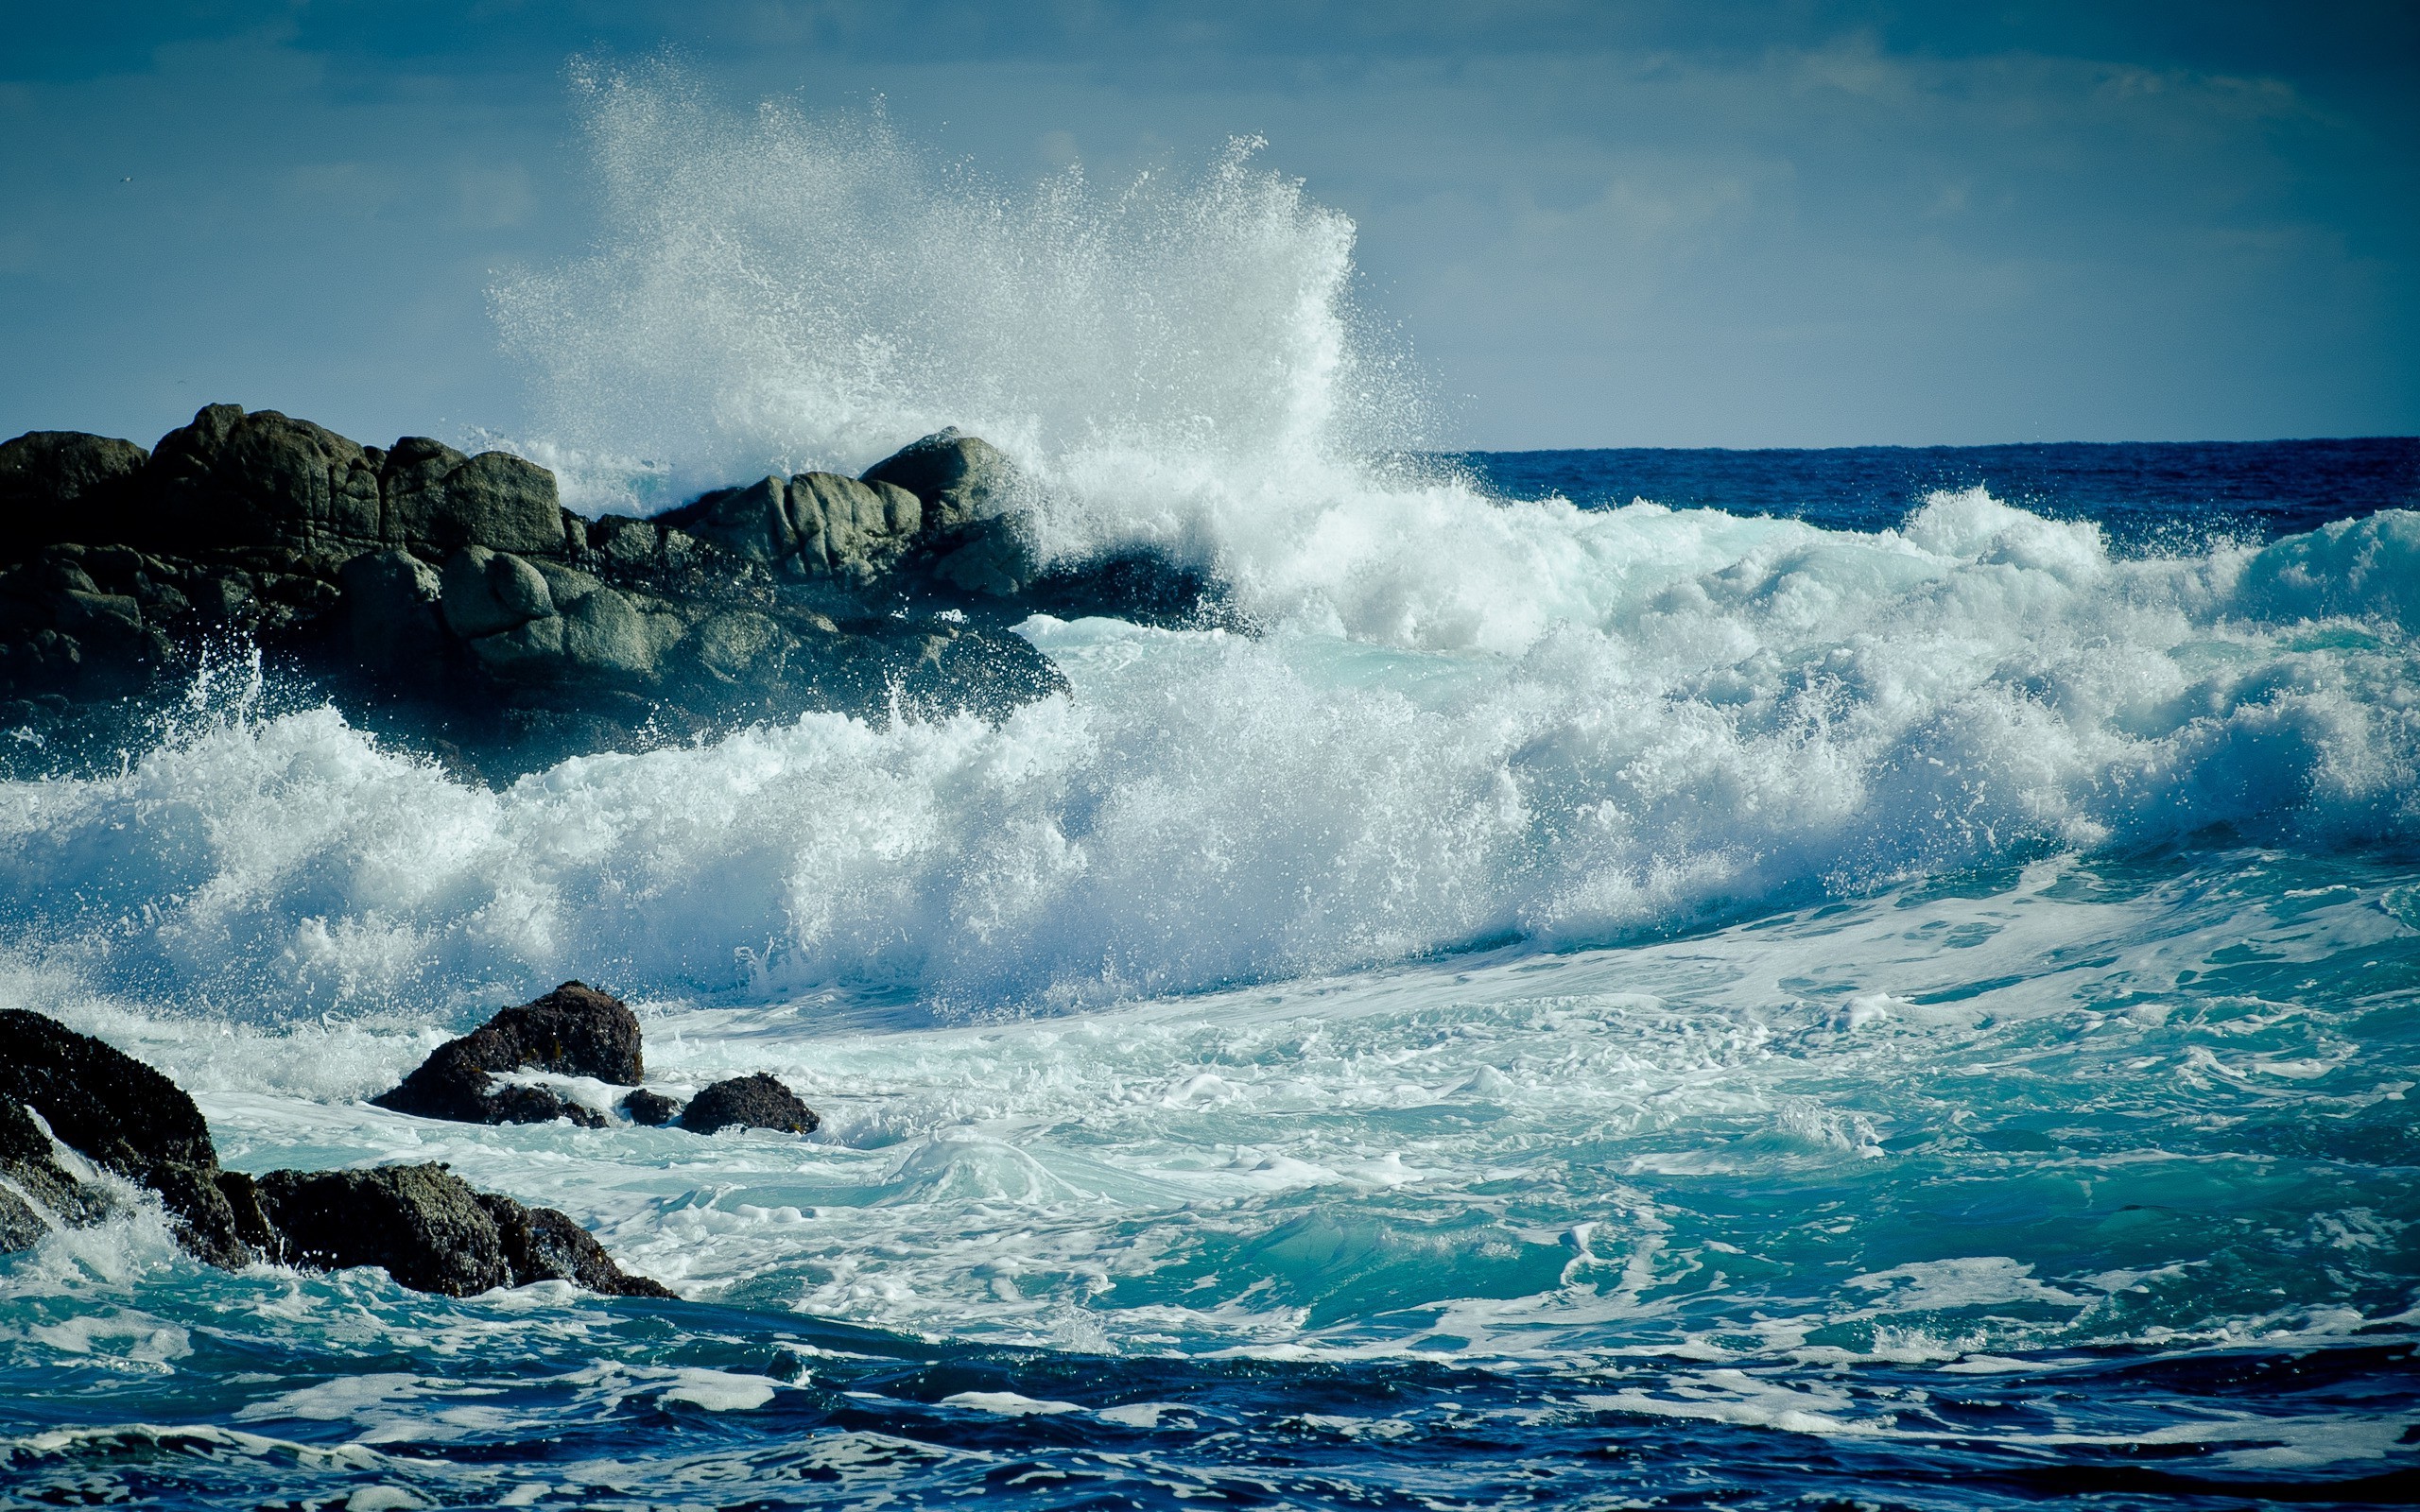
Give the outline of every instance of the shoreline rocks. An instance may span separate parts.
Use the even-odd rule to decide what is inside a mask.
[[[994,447],[950,429],[913,442],[856,478],[813,472],[714,491],[656,517],[587,519],[562,507],[552,473],[507,452],[468,454],[413,436],[381,450],[279,412],[214,404],[148,451],[127,440],[44,431],[0,442],[0,721],[37,726],[73,709],[178,693],[208,645],[257,644],[275,666],[318,682],[357,720],[474,771],[511,776],[585,750],[673,743],[755,721],[831,709],[874,718],[973,713],[990,719],[1067,687],[1056,666],[1009,627],[1031,612],[1107,613],[1161,624],[1216,619],[1214,584],[1143,553],[1045,568],[1030,546],[1035,484]]]
[[[258,1177],[220,1168],[206,1123],[190,1098],[165,1075],[114,1048],[28,1010],[0,1010],[0,1253],[28,1248],[60,1224],[79,1228],[107,1216],[116,1206],[109,1194],[62,1165],[51,1141],[160,1194],[180,1246],[206,1263],[233,1270],[261,1260],[323,1269],[379,1264],[402,1286],[456,1297],[545,1280],[564,1280],[608,1296],[671,1297],[668,1288],[621,1271],[599,1244],[566,1214],[475,1191],[441,1165],[404,1165],[333,1172],[273,1171]],[[523,1022],[532,1043],[544,1043],[544,1014]]]
[[[675,1295],[656,1281],[622,1273],[593,1236],[555,1209],[528,1209],[508,1197],[475,1192],[442,1164],[427,1163],[318,1173],[276,1171],[259,1180],[260,1206],[284,1241],[283,1257],[295,1264],[328,1270],[375,1264],[411,1289],[456,1297],[548,1280],[567,1280],[602,1295],[670,1298]]]
[[[684,1103],[637,1085],[645,1076],[641,1030],[635,1016],[622,1001],[574,980],[527,1004],[500,1009],[480,1026],[438,1047],[396,1087],[369,1100],[388,1110],[452,1122],[493,1124],[546,1123],[561,1118],[583,1127],[604,1128],[612,1122],[594,1108],[545,1088],[523,1083],[493,1084],[497,1075],[527,1072],[582,1077],[631,1089],[615,1106],[636,1126],[675,1126],[704,1135],[734,1126],[805,1134],[821,1128],[821,1117],[779,1079],[763,1072],[715,1082]]]
[[[159,1193],[182,1245],[201,1260],[230,1268],[256,1258],[247,1235],[262,1228],[249,1178],[220,1169],[206,1123],[189,1097],[165,1075],[110,1046],[26,1009],[0,1010],[0,1099],[40,1115],[57,1140],[97,1165]]]
[[[584,1126],[602,1127],[608,1122],[601,1115],[544,1088],[523,1085],[493,1086],[494,1074],[529,1071],[593,1078],[619,1085],[634,1085],[644,1077],[640,1027],[634,1015],[621,1001],[573,980],[527,1005],[502,1009],[478,1028],[438,1048],[398,1086],[370,1101],[390,1110],[450,1121],[493,1124],[545,1123],[561,1116]]]

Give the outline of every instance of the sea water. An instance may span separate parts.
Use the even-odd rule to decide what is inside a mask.
[[[665,77],[591,86],[611,236],[589,260],[498,289],[498,313],[544,403],[529,437],[584,507],[631,509],[769,466],[856,466],[944,421],[1010,445],[1042,481],[1045,550],[1154,549],[1215,576],[1245,629],[1028,620],[1073,689],[994,724],[811,715],[677,748],[597,753],[494,787],[362,733],[310,691],[221,665],[115,761],[20,751],[0,797],[0,998],[107,1038],[191,1089],[234,1169],[441,1160],[477,1186],[567,1211],[680,1301],[608,1301],[553,1283],[456,1301],[402,1291],[378,1272],[213,1271],[178,1254],[153,1205],[0,1262],[0,1499],[182,1506],[880,1506],[999,1498],[1035,1506],[1977,1505],[2086,1498],[2102,1506],[2408,1501],[2420,1492],[2420,443],[1449,456],[1423,444],[1415,369],[1355,304],[1350,228],[1249,150],[1104,193],[1066,178],[1011,196],[913,151],[881,124],[728,114]],[[366,1106],[445,1037],[570,976],[631,999],[659,1089],[771,1070],[824,1115],[817,1135],[433,1124]]]

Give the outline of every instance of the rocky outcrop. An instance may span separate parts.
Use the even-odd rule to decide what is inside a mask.
[[[106,1044],[27,1010],[0,1010],[0,1253],[30,1247],[59,1225],[87,1225],[112,1210],[108,1192],[65,1168],[53,1142],[160,1194],[180,1243],[199,1259],[230,1269],[260,1259],[315,1268],[381,1265],[402,1285],[457,1297],[544,1280],[564,1280],[608,1296],[671,1297],[658,1282],[627,1275],[568,1214],[475,1191],[439,1164],[334,1172],[275,1171],[257,1178],[220,1168],[208,1127],[189,1097],[164,1075]],[[634,1020],[624,1041],[606,1015],[552,1011],[524,1014],[508,1032],[559,1061],[636,1067],[637,1035]],[[563,996],[574,983],[530,1008]]]
[[[495,1074],[527,1071],[587,1077],[629,1087],[644,1076],[640,1026],[633,1013],[619,1000],[574,980],[529,1003],[502,1009],[476,1029],[440,1047],[398,1086],[372,1100],[375,1106],[424,1117],[485,1124],[546,1123],[562,1117],[582,1126],[602,1127],[608,1121],[596,1111],[539,1086],[495,1083]]]
[[[820,1127],[821,1117],[776,1077],[760,1073],[710,1084],[690,1101],[680,1116],[680,1126],[696,1133],[708,1134],[732,1126],[768,1129],[797,1134],[811,1133]]]
[[[526,1208],[509,1198],[475,1192],[440,1163],[319,1173],[274,1171],[259,1179],[260,1205],[282,1240],[281,1260],[317,1269],[381,1266],[399,1283],[417,1290],[458,1297],[541,1280],[566,1280],[606,1296],[671,1297],[660,1283],[623,1273],[592,1236],[556,1210]]]
[[[712,493],[658,518],[659,527],[682,530],[752,562],[764,563],[783,578],[862,592],[894,570],[919,541],[925,521],[923,504],[914,493],[890,483],[862,481],[825,472],[805,472],[786,480],[771,475],[747,487]]]
[[[80,1226],[105,1216],[112,1207],[106,1194],[82,1181],[60,1163],[50,1137],[26,1108],[11,1099],[0,1098],[0,1253],[27,1249],[60,1223]]]
[[[1066,686],[1048,660],[1008,628],[1033,610],[1197,620],[1217,597],[1201,575],[1150,570],[1149,558],[1046,567],[1033,551],[1035,484],[994,447],[950,429],[914,442],[856,478],[814,471],[717,491],[652,519],[586,519],[562,507],[549,472],[501,451],[468,455],[424,437],[379,449],[280,413],[216,404],[147,451],[129,442],[72,433],[32,433],[0,444],[0,720],[39,727],[69,709],[181,685],[206,645],[252,642],[280,666],[320,680],[357,720],[469,766],[504,775],[599,747],[677,742],[745,722],[828,708],[877,717],[969,712],[992,717]]]
[[[0,1010],[0,1098],[39,1113],[58,1141],[95,1163],[159,1193],[184,1248],[211,1263],[236,1267],[255,1258],[245,1233],[259,1231],[258,1212],[249,1208],[250,1183],[220,1169],[206,1124],[190,1098],[166,1076],[105,1043],[28,1010]]]
[[[608,1118],[543,1086],[496,1080],[501,1074],[534,1072],[583,1077],[631,1088],[617,1106],[633,1124],[654,1127],[673,1125],[701,1134],[735,1125],[808,1134],[820,1127],[820,1117],[774,1076],[758,1074],[710,1084],[684,1106],[666,1095],[636,1086],[645,1075],[640,1024],[626,1004],[575,980],[528,1004],[500,1010],[478,1028],[439,1047],[397,1087],[371,1100],[373,1105],[397,1112],[458,1122],[494,1124],[544,1123],[562,1118],[585,1127],[607,1127]]]

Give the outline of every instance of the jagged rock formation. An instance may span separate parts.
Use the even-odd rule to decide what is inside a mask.
[[[0,1096],[0,1253],[28,1248],[49,1231],[54,1221],[80,1225],[106,1215],[112,1206],[105,1194],[60,1165],[51,1139],[23,1105]]]
[[[681,1126],[694,1133],[710,1134],[726,1127],[738,1126],[802,1134],[813,1132],[821,1126],[821,1117],[774,1076],[760,1073],[710,1084],[689,1102],[679,1119]]]
[[[1168,620],[1201,616],[1212,596],[1206,580],[1143,556],[1043,571],[1030,547],[1031,482],[992,446],[951,430],[923,438],[855,479],[814,472],[717,491],[653,519],[586,519],[562,507],[551,472],[507,453],[466,455],[424,437],[369,448],[303,420],[216,404],[147,452],[130,442],[75,433],[32,433],[0,444],[0,721],[26,724],[183,679],[204,644],[248,640],[333,690],[353,714],[474,766],[521,771],[578,750],[665,740],[807,710],[976,712],[992,717],[1065,685],[1047,659],[1005,627],[1034,609]]]
[[[526,1005],[502,1009],[480,1027],[438,1048],[398,1086],[372,1100],[377,1106],[420,1116],[463,1122],[494,1124],[546,1123],[562,1117],[583,1126],[603,1127],[605,1117],[540,1086],[493,1083],[493,1074],[530,1071],[594,1078],[617,1085],[632,1085],[644,1078],[640,1024],[620,1000],[574,980]]]
[[[564,1213],[475,1191],[439,1165],[322,1173],[276,1170],[259,1178],[221,1169],[205,1122],[189,1097],[166,1076],[105,1043],[26,1010],[0,1010],[0,1253],[30,1247],[59,1224],[86,1225],[112,1211],[109,1194],[61,1165],[51,1139],[160,1194],[182,1246],[206,1263],[233,1269],[261,1259],[320,1268],[382,1265],[400,1284],[456,1297],[544,1280],[565,1280],[610,1296],[670,1297],[660,1283],[624,1274],[591,1235]],[[543,1040],[544,1015],[524,1022],[524,1032]],[[631,1022],[628,1050],[635,1065],[636,1025]]]

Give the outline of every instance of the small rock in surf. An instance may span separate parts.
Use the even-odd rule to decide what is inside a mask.
[[[438,1048],[397,1087],[371,1100],[389,1110],[458,1122],[496,1124],[546,1123],[561,1117],[586,1127],[606,1127],[606,1117],[544,1088],[493,1082],[493,1074],[530,1071],[588,1077],[625,1087],[644,1077],[640,1027],[635,1017],[623,1002],[574,980],[527,1004],[500,1010],[478,1028]]]
[[[718,1082],[706,1087],[690,1103],[681,1117],[681,1127],[707,1135],[732,1125],[809,1134],[820,1127],[821,1117],[777,1078],[761,1073]]]

